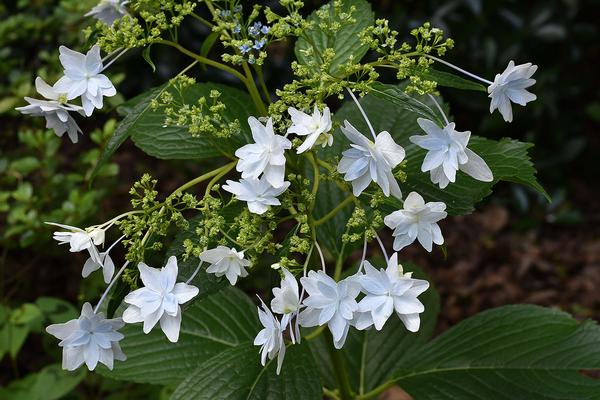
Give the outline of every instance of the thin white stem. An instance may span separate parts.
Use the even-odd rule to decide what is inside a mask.
[[[196,269],[195,270],[185,283],[188,284],[193,280],[200,270],[201,266],[202,266],[204,261],[200,261],[200,262]]]
[[[493,84],[493,82],[474,74],[469,72],[450,63],[446,61],[431,55],[424,55],[427,57],[441,63],[450,67],[468,76],[483,82],[489,85]]]
[[[325,272],[326,270],[326,266],[324,256],[319,244],[315,240],[315,246],[319,254],[322,266],[322,271]]]
[[[105,290],[95,308],[94,309],[94,313],[98,313],[100,307],[108,294],[118,279],[129,263],[129,261],[126,261],[119,271],[116,274],[108,286]]]
[[[108,54],[104,57],[101,60],[102,63],[106,62],[107,60],[119,52],[122,51],[122,48],[117,48],[117,49]]]
[[[118,59],[124,54],[128,51],[128,49],[124,49],[117,55],[107,64],[104,67],[103,65],[102,71],[106,70],[107,69]],[[105,57],[106,58],[109,56]]]
[[[363,265],[365,261],[366,257],[367,245],[367,236],[365,231],[364,239],[363,250],[361,259],[357,273],[358,273],[362,272]]]
[[[435,97],[430,94],[428,94],[428,95],[434,103],[442,116],[444,120],[446,125],[450,124],[443,110],[439,104],[436,100]]]
[[[385,258],[386,262],[386,264],[389,259],[387,253],[384,245],[378,234],[375,231],[375,237],[378,243]]]
[[[106,254],[108,254],[116,244],[118,244],[121,240],[125,238],[125,235],[123,235],[120,237],[107,249]]]
[[[376,134],[373,127],[364,110],[355,96],[351,90],[347,88],[347,90],[350,95],[356,104],[363,117],[367,124],[369,128],[374,140],[376,140]]]

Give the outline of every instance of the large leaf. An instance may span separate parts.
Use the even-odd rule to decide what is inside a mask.
[[[410,355],[424,345],[431,336],[435,328],[440,306],[439,296],[433,285],[419,297],[425,308],[425,312],[421,314],[421,325],[418,332],[412,333],[407,330],[397,316],[393,314],[380,332],[374,329],[362,331],[351,329],[346,344],[343,349],[349,370],[350,380],[356,393],[363,394],[373,389],[388,380],[397,369],[405,364]],[[432,284],[428,276],[417,267],[411,264],[403,263],[404,271],[413,272],[413,277],[427,280]],[[379,267],[385,267],[383,260],[378,264],[373,264]]]
[[[479,83],[472,80],[465,79],[457,75],[450,73],[436,70],[432,68],[428,68],[426,72],[418,74],[423,78],[437,82],[438,86],[442,86],[449,87],[457,89],[478,91],[487,92],[486,87]]]
[[[258,347],[248,343],[231,349],[217,355],[203,363],[185,380],[180,384],[171,398],[173,400],[210,400],[214,399],[243,400],[277,400],[282,399],[315,400],[322,399],[322,390],[317,368],[310,352],[306,344],[291,345],[287,349],[284,364],[280,375],[276,376],[276,359],[269,361],[264,368],[260,365]]]
[[[86,377],[86,370],[81,368],[73,372],[66,371],[62,369],[60,364],[53,364],[45,367],[38,372],[30,374],[21,379],[12,381],[4,387],[0,387],[0,399],[21,400],[52,400],[64,398]]]
[[[101,168],[124,141],[130,137],[138,147],[151,156],[163,159],[200,159],[214,157],[226,154],[230,155],[240,146],[251,141],[251,135],[247,120],[249,116],[257,114],[252,102],[247,94],[239,90],[223,85],[211,83],[198,83],[185,88],[182,93],[185,104],[195,104],[200,97],[204,96],[208,99],[211,90],[217,90],[222,93],[219,99],[227,107],[222,116],[226,122],[239,121],[241,128],[240,132],[227,139],[217,139],[206,136],[192,137],[186,127],[172,126],[164,126],[165,116],[163,108],[153,110],[150,106],[152,100],[156,99],[165,91],[171,92],[175,98],[179,99],[180,95],[168,84],[152,89],[145,93],[134,98],[120,107],[120,111],[126,115],[107,144],[102,153],[94,174]]]
[[[427,105],[428,101],[422,98],[419,102],[428,108],[419,107],[411,110],[409,102],[403,94],[392,100],[401,90],[397,88],[393,90],[387,85],[383,96],[379,86],[377,95],[368,95],[361,99],[361,103],[377,132],[385,130],[390,131],[396,142],[405,147],[407,166],[407,181],[401,185],[403,192],[417,191],[428,201],[444,201],[450,215],[458,215],[470,213],[474,208],[475,204],[491,193],[492,186],[499,181],[508,181],[526,185],[548,196],[535,177],[536,172],[527,151],[533,144],[507,139],[495,141],[472,136],[468,146],[485,160],[494,174],[494,182],[480,182],[461,172],[458,173],[456,182],[443,189],[431,183],[429,173],[423,173],[420,168],[426,152],[409,142],[409,136],[423,134],[416,121],[418,117],[426,115],[431,108]],[[356,105],[349,101],[337,112],[335,117],[340,124],[345,118],[366,135],[369,135],[368,129],[361,115],[356,112]],[[349,146],[347,141],[338,129],[335,138],[336,142],[330,151],[338,154]],[[401,204],[390,197],[389,202],[392,208],[398,208]]]
[[[140,324],[128,325],[120,331],[126,336],[120,343],[128,358],[126,362],[116,362],[113,372],[101,367],[98,372],[113,378],[153,384],[171,384],[180,382],[206,360],[222,352],[254,339],[259,327],[255,306],[244,293],[232,286],[217,293],[197,301],[183,310],[183,317],[179,341],[171,344],[157,325],[148,335],[143,333]]]
[[[364,29],[373,24],[373,14],[369,3],[364,0],[343,0],[342,12],[348,13],[352,7],[356,8],[351,17],[356,21],[351,24],[344,24],[342,28],[334,34],[325,31],[318,26],[324,22],[315,11],[308,17],[308,21],[314,23],[297,41],[295,47],[295,54],[300,63],[308,65],[315,61],[322,65],[322,54],[327,49],[333,49],[336,53],[327,72],[335,76],[340,75],[343,65],[349,62],[352,57],[356,63],[368,52],[368,46],[361,44],[358,34]],[[337,15],[333,15],[333,1],[320,8],[322,10],[329,9],[328,14],[333,16],[333,21],[340,21]],[[311,51],[312,55],[307,55],[307,50]]]
[[[551,399],[600,399],[600,381],[585,377],[578,372],[583,369],[600,369],[600,327],[593,321],[578,322],[565,313],[532,305],[515,305],[502,307],[481,313],[462,322],[410,356],[394,375],[393,381],[417,399],[504,399],[508,400]]]

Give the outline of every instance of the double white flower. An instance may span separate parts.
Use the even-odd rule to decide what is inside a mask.
[[[127,11],[125,6],[129,3],[129,1],[117,0],[100,0],[99,4],[93,7],[85,16],[91,16],[109,26],[111,26],[115,20],[119,19],[125,15],[127,15]]]
[[[308,276],[299,279],[309,296],[302,302],[306,307],[299,315],[301,325],[307,327],[319,326],[327,324],[333,336],[334,346],[338,349],[342,348],[345,342],[350,325],[353,321],[358,306],[356,299],[361,289],[361,285],[353,276],[338,282],[336,282],[323,271],[309,271]]]
[[[378,270],[367,261],[364,262],[365,274],[356,278],[365,295],[358,304],[358,317],[355,323],[357,329],[362,330],[374,325],[376,330],[381,330],[394,311],[410,332],[418,332],[420,325],[420,315],[424,310],[424,305],[416,298],[430,287],[426,280],[413,279],[410,273],[404,274],[402,268],[398,263],[397,253],[394,253],[387,262],[387,268]]]
[[[312,116],[292,107],[287,108],[292,120],[292,124],[287,131],[288,134],[293,133],[302,136],[307,136],[303,143],[297,149],[297,155],[311,149],[316,144],[321,144],[323,147],[332,145],[334,136],[328,133],[332,128],[331,114],[329,108],[325,107],[321,115],[318,108],[315,104]]]
[[[409,138],[411,142],[428,151],[420,168],[424,172],[430,171],[431,181],[443,189],[451,182],[455,182],[457,170],[461,170],[475,179],[486,182],[493,182],[493,174],[483,159],[467,147],[471,135],[470,131],[460,132],[455,130],[455,123],[448,123],[444,128],[440,128],[434,121],[418,117],[417,121],[420,127],[425,131],[426,135],[416,135]]]
[[[529,102],[536,100],[536,96],[525,89],[534,85],[537,81],[531,78],[537,70],[537,66],[530,63],[517,65],[511,60],[506,68],[502,73],[495,76],[494,82],[490,84],[487,90],[491,99],[490,108],[490,114],[497,108],[506,122],[512,122],[513,116],[511,102],[524,106]]]
[[[261,346],[260,350],[261,356],[261,364],[265,367],[267,359],[272,360],[277,356],[277,366],[276,373],[279,375],[284,360],[286,348],[283,333],[285,326],[276,318],[268,307],[261,301],[262,309],[258,307],[258,316],[263,328],[257,335],[254,341],[254,345]]]
[[[276,197],[280,195],[289,187],[290,182],[285,181],[281,186],[277,188],[267,181],[266,175],[258,179],[253,178],[247,179],[242,179],[239,181],[226,180],[226,185],[221,186],[224,190],[233,194],[238,200],[247,202],[247,205],[250,212],[261,215],[265,213],[271,206],[277,206],[282,203]]]
[[[243,250],[238,252],[235,248],[229,248],[225,246],[219,246],[213,249],[206,250],[200,254],[200,260],[210,264],[206,271],[209,273],[214,273],[217,277],[226,276],[231,285],[236,285],[238,277],[244,277],[248,275],[248,273],[245,269],[251,265],[250,261],[245,259]]]
[[[394,238],[393,249],[399,251],[417,240],[427,251],[431,252],[433,243],[441,245],[444,241],[438,222],[447,216],[445,203],[441,202],[431,202],[425,203],[423,198],[417,192],[411,192],[405,199],[403,209],[394,212],[388,215],[384,219],[385,225],[394,230],[393,234]]]
[[[86,116],[90,116],[95,108],[99,109],[103,107],[103,96],[110,97],[116,95],[116,90],[108,77],[101,73],[103,70],[103,65],[99,45],[94,45],[85,55],[81,53],[74,51],[64,46],[59,47],[60,54],[59,58],[64,69],[64,75],[56,82],[55,87],[57,91],[66,93],[67,100],[71,100],[81,96],[82,105]]]
[[[176,283],[178,272],[177,257],[171,256],[168,260],[166,266],[160,269],[152,268],[144,263],[139,263],[138,267],[144,287],[131,292],[124,298],[124,302],[130,306],[123,312],[123,321],[127,323],[143,322],[143,330],[147,335],[160,320],[160,327],[170,342],[177,342],[179,337],[182,314],[180,305],[189,301],[199,293],[199,288],[183,283]]]
[[[79,106],[67,103],[67,94],[59,92],[56,88],[49,85],[41,78],[37,77],[35,81],[36,90],[41,95],[48,100],[40,100],[28,97],[23,98],[30,104],[26,106],[15,108],[23,114],[35,116],[43,116],[46,120],[46,128],[54,130],[55,134],[61,138],[66,132],[70,140],[74,143],[78,143],[78,133],[83,133],[75,121],[68,112],[73,111],[83,115],[83,108]]]
[[[80,317],[62,324],[54,324],[47,327],[46,331],[60,340],[59,346],[63,348],[62,368],[71,371],[75,370],[85,363],[89,370],[94,370],[98,363],[102,363],[112,370],[114,360],[126,361],[126,356],[122,351],[118,342],[125,336],[117,331],[125,325],[121,318],[111,319],[105,319],[102,313],[96,314],[89,303],[84,303]]]
[[[286,160],[283,152],[291,148],[291,143],[287,138],[275,134],[273,130],[273,123],[271,118],[268,119],[266,125],[262,125],[255,117],[250,117],[248,120],[255,143],[248,144],[236,150],[235,154],[239,159],[236,167],[237,171],[242,173],[242,178],[250,180],[259,178],[264,172],[264,177],[269,184],[275,188],[280,188],[285,185],[284,179],[285,175],[285,164]]]
[[[77,227],[61,224],[48,222],[46,223],[52,225],[68,230],[54,232],[53,238],[58,241],[60,245],[65,244],[70,244],[70,252],[78,252],[87,250],[90,256],[85,263],[82,272],[82,277],[86,278],[93,272],[101,268],[103,269],[104,282],[108,284],[111,280],[114,273],[115,267],[114,263],[109,253],[112,248],[118,241],[111,245],[106,252],[100,252],[97,247],[103,245],[105,241],[105,230],[101,228],[93,228],[86,230]]]
[[[356,130],[349,122],[345,120],[341,130],[351,143],[352,148],[343,152],[343,156],[337,167],[338,172],[345,174],[344,179],[352,183],[354,197],[358,196],[367,188],[371,181],[379,185],[386,196],[393,195],[398,198],[403,197],[397,181],[392,172],[395,167],[402,162],[405,156],[405,150],[396,143],[388,132],[384,131],[378,134],[373,142]]]

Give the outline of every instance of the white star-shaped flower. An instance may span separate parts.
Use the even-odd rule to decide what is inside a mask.
[[[493,182],[493,173],[483,159],[467,147],[471,135],[470,131],[460,132],[455,130],[455,123],[448,123],[444,128],[440,128],[436,123],[428,119],[418,118],[417,122],[426,134],[411,136],[408,140],[427,151],[421,169],[424,172],[430,171],[431,180],[441,188],[445,188],[451,182],[456,182],[456,173],[459,169],[475,179],[486,182]]]
[[[130,306],[123,313],[123,321],[127,323],[134,323],[143,322],[143,330],[147,335],[160,320],[160,327],[170,342],[177,342],[179,337],[182,314],[181,305],[189,301],[200,293],[197,287],[180,282],[176,283],[178,272],[177,257],[170,256],[165,267],[158,269],[150,267],[144,263],[139,263],[140,279],[145,286],[126,295],[123,301]]]
[[[68,112],[73,111],[83,115],[83,108],[79,106],[67,103],[67,98],[66,93],[61,93],[54,87],[49,86],[41,77],[36,77],[35,84],[38,93],[48,100],[40,100],[28,97],[23,98],[30,104],[26,106],[15,108],[23,114],[35,116],[43,116],[46,120],[46,128],[54,130],[55,134],[61,138],[66,132],[70,140],[74,143],[78,143],[78,133],[83,133],[75,121]]]
[[[230,180],[226,180],[226,185],[221,186],[224,190],[233,194],[238,200],[247,202],[249,211],[256,214],[263,214],[272,206],[277,206],[281,204],[277,197],[281,194],[289,187],[290,183],[286,181],[278,188],[273,187],[267,180],[265,176],[258,179],[242,179],[238,182]]]
[[[307,114],[292,107],[287,108],[292,120],[292,124],[287,131],[288,134],[293,133],[302,136],[307,136],[303,143],[297,149],[297,155],[311,149],[316,144],[321,144],[323,148],[328,145],[331,146],[333,142],[333,136],[327,133],[332,129],[331,113],[328,107],[324,107],[322,115],[315,104],[314,110],[312,115]]]
[[[210,264],[206,271],[209,273],[213,273],[218,277],[225,275],[231,285],[235,285],[237,281],[238,277],[244,277],[248,275],[248,273],[245,269],[251,265],[250,261],[244,259],[244,251],[238,251],[234,248],[229,248],[225,246],[219,246],[213,249],[206,250],[200,254],[200,260]]]
[[[386,196],[393,195],[398,198],[402,197],[401,191],[392,171],[405,158],[405,152],[402,146],[398,145],[386,130],[377,135],[374,143],[355,129],[348,121],[344,121],[344,125],[341,129],[345,136],[352,142],[351,149],[344,151],[337,168],[338,172],[343,173],[346,181],[352,182],[353,194],[358,197],[367,187],[372,180],[379,185]]]
[[[416,239],[427,251],[432,252],[432,243],[441,245],[444,241],[438,222],[447,216],[445,203],[441,202],[431,202],[425,203],[423,197],[415,192],[411,192],[406,198],[404,202],[404,208],[387,215],[384,219],[385,225],[394,230],[393,234],[394,238],[393,248],[396,252],[413,243]]]
[[[125,7],[130,1],[116,0],[101,0],[98,4],[91,9],[85,16],[91,16],[109,26],[111,26],[115,20],[127,15],[127,11]]]
[[[285,268],[281,268],[284,275],[284,277],[281,281],[280,287],[273,288],[272,291],[274,297],[271,302],[271,307],[273,312],[284,315],[282,316],[281,323],[284,330],[286,328],[294,316],[297,316],[300,309],[300,295],[298,282],[292,273]],[[300,340],[299,323],[298,318],[294,327],[290,325],[290,337],[293,343]]]
[[[494,81],[488,88],[489,97],[491,98],[490,109],[490,114],[497,108],[502,115],[505,121],[512,122],[513,116],[511,102],[524,106],[529,102],[537,99],[536,95],[529,92],[526,89],[534,85],[537,81],[531,78],[537,70],[537,66],[530,63],[517,65],[511,60],[505,70],[500,74],[496,75]]]
[[[429,285],[428,281],[412,278],[410,273],[404,274],[402,268],[398,263],[397,252],[390,257],[386,269],[377,270],[366,260],[364,264],[365,274],[357,278],[366,296],[357,304],[361,316],[356,323],[356,328],[362,330],[374,325],[377,330],[381,330],[394,311],[402,321],[409,331],[414,332],[419,331],[420,321],[419,314],[424,311],[424,305],[416,298],[422,293],[428,289]]]
[[[337,283],[323,271],[309,271],[308,276],[299,279],[309,296],[302,303],[307,308],[300,312],[300,325],[307,327],[320,326],[327,323],[333,336],[334,346],[338,349],[342,348],[355,313],[358,309],[356,298],[360,292],[360,285],[354,277],[349,277]]]
[[[87,250],[90,256],[85,263],[81,274],[85,278],[98,269],[102,268],[104,280],[107,284],[111,281],[115,268],[114,263],[109,255],[109,252],[112,246],[105,252],[100,252],[97,247],[103,245],[105,241],[105,231],[100,228],[89,228],[86,230],[76,227],[57,223],[46,222],[47,224],[59,227],[68,230],[54,232],[53,238],[59,242],[59,245],[66,244],[70,244],[70,252],[78,252]]]
[[[85,363],[90,371],[95,369],[98,363],[104,364],[112,371],[114,360],[126,361],[126,356],[122,351],[118,342],[125,336],[117,331],[125,325],[121,318],[111,319],[106,319],[102,313],[95,314],[89,303],[84,303],[80,317],[62,324],[54,324],[47,327],[46,331],[62,341],[58,345],[63,348],[62,368],[71,371],[75,370]]]
[[[291,143],[287,138],[274,134],[272,118],[267,119],[266,125],[262,125],[255,117],[249,117],[248,121],[255,143],[248,144],[236,150],[235,154],[239,159],[236,167],[237,171],[242,173],[242,179],[258,179],[264,172],[264,177],[269,184],[276,188],[281,188],[284,184],[285,164],[286,160],[284,155],[284,151],[291,148]]]
[[[59,79],[55,85],[56,90],[66,93],[68,100],[74,99],[81,96],[82,105],[86,116],[92,115],[94,108],[102,109],[103,105],[103,96],[110,97],[116,95],[116,90],[112,83],[107,76],[101,73],[103,70],[103,65],[99,45],[94,45],[85,55],[81,53],[74,51],[64,46],[59,47],[60,56],[59,57],[64,70],[64,76]]]
[[[261,346],[260,350],[261,356],[261,364],[265,367],[267,358],[272,361],[277,355],[277,368],[276,373],[279,375],[284,360],[286,347],[283,335],[284,328],[281,323],[261,300],[262,310],[259,306],[258,311],[259,319],[264,328],[257,334],[254,341],[254,345]]]

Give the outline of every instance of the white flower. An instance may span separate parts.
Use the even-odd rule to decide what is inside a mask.
[[[387,269],[376,270],[367,260],[364,264],[365,274],[357,278],[366,296],[357,304],[361,317],[356,325],[357,329],[365,329],[373,324],[378,331],[382,329],[385,323],[392,314],[394,310],[409,331],[414,332],[419,331],[420,321],[419,314],[424,311],[424,306],[416,297],[428,289],[429,285],[428,281],[411,278],[411,274],[403,274],[402,266],[398,264],[397,253],[393,253],[387,264]]]
[[[123,301],[130,306],[122,313],[123,322],[130,323],[143,322],[143,332],[147,334],[160,320],[160,327],[170,342],[177,342],[179,337],[182,314],[181,305],[195,297],[200,292],[197,287],[183,283],[176,283],[178,272],[177,257],[171,256],[168,260],[166,266],[160,269],[152,268],[144,263],[138,264],[141,280],[145,286],[126,295]]]
[[[490,109],[490,114],[497,108],[506,122],[512,122],[513,116],[511,102],[524,106],[529,102],[536,100],[536,96],[525,89],[530,87],[536,83],[536,79],[531,79],[532,75],[536,72],[537,66],[530,63],[522,64],[515,66],[514,62],[511,60],[505,70],[500,74],[496,75],[494,81],[488,88],[489,97],[491,98]]]
[[[114,360],[126,361],[126,356],[122,351],[118,342],[125,336],[116,330],[124,326],[124,322],[120,318],[112,319],[105,319],[102,313],[95,314],[90,304],[84,303],[80,317],[62,324],[54,324],[47,327],[46,331],[60,340],[59,346],[63,348],[63,355],[62,368],[71,371],[76,369],[85,363],[89,370],[94,370],[99,362],[105,365],[112,370]]]
[[[471,135],[470,131],[461,132],[455,131],[455,123],[450,123],[441,129],[437,124],[428,119],[418,118],[417,121],[420,127],[425,131],[426,135],[416,135],[409,138],[411,142],[428,151],[421,167],[422,172],[430,171],[431,179],[434,184],[438,184],[441,189],[445,188],[451,182],[456,182],[456,173],[459,169],[475,179],[486,182],[493,182],[493,173],[482,158],[467,147]]]
[[[206,271],[209,273],[213,273],[218,277],[225,275],[231,285],[235,285],[237,281],[238,277],[244,277],[248,275],[248,273],[245,268],[251,265],[250,261],[244,259],[244,252],[242,251],[237,252],[235,248],[230,248],[223,246],[219,246],[213,249],[206,250],[200,254],[200,260],[210,264]]]
[[[108,77],[101,73],[103,69],[103,65],[100,53],[100,46],[94,45],[85,55],[62,46],[59,47],[60,56],[59,57],[64,69],[64,76],[59,79],[55,85],[56,90],[67,93],[67,99],[70,100],[81,96],[82,105],[86,116],[90,116],[95,108],[99,109],[103,107],[103,96],[110,97],[116,95],[116,90]]]
[[[316,143],[321,143],[323,147],[332,145],[333,141],[333,136],[327,133],[332,129],[331,117],[329,108],[325,107],[322,115],[315,104],[313,114],[309,115],[292,107],[287,108],[292,120],[292,125],[288,128],[287,133],[293,133],[302,136],[308,136],[302,144],[297,149],[297,155],[311,149]]]
[[[266,125],[262,125],[255,117],[248,117],[248,123],[250,126],[255,143],[245,145],[237,150],[235,154],[239,159],[236,167],[237,171],[242,172],[242,178],[247,179],[258,179],[263,172],[268,183],[277,189],[284,185],[285,161],[284,151],[291,148],[291,143],[287,138],[274,134],[272,119],[267,120]]]
[[[298,282],[292,273],[285,268],[282,268],[284,279],[282,279],[280,287],[271,289],[274,297],[271,302],[271,307],[275,313],[282,314],[290,314],[295,312],[300,308],[299,289]]]
[[[83,115],[83,108],[79,106],[66,103],[67,98],[65,93],[59,93],[55,87],[50,87],[41,77],[36,77],[35,84],[38,93],[49,100],[41,100],[25,97],[29,105],[15,108],[23,114],[37,116],[44,116],[46,120],[46,129],[53,129],[56,135],[62,137],[66,132],[72,143],[77,143],[78,139],[78,133],[83,133],[76,122],[69,113],[69,111],[77,112]]]
[[[283,336],[283,329],[281,322],[276,318],[261,299],[262,311],[259,306],[258,311],[259,319],[264,328],[257,334],[254,341],[254,345],[261,346],[260,350],[261,356],[261,364],[265,367],[267,358],[271,360],[277,356],[277,368],[276,373],[279,375],[284,360],[286,347]]]
[[[258,214],[263,214],[272,206],[277,206],[281,204],[277,197],[281,194],[289,187],[290,183],[286,181],[278,188],[273,187],[267,180],[265,176],[258,179],[242,179],[238,182],[230,180],[226,180],[226,185],[221,186],[223,189],[235,195],[238,200],[247,202],[249,211]]]
[[[98,4],[91,9],[85,16],[91,16],[109,26],[111,26],[115,20],[116,20],[127,14],[127,11],[125,7],[130,1],[116,0],[101,0]]]
[[[348,121],[344,121],[345,125],[341,127],[342,132],[352,143],[350,149],[343,152],[343,156],[337,168],[338,172],[345,174],[343,179],[352,182],[354,196],[358,196],[367,188],[371,181],[376,182],[381,188],[386,196],[393,195],[398,198],[402,197],[401,191],[392,171],[405,158],[405,151],[400,145],[396,144],[390,134],[385,130],[376,136],[375,144],[355,129]]]
[[[444,240],[438,222],[447,216],[446,210],[446,205],[442,202],[431,202],[425,203],[423,198],[417,192],[411,192],[406,198],[404,202],[404,208],[387,215],[384,219],[385,225],[394,230],[393,235],[395,237],[393,245],[393,250],[398,251],[411,244],[417,239],[422,246],[428,251],[432,252],[432,242],[439,245],[443,244]]]
[[[338,282],[336,282],[323,271],[309,271],[308,276],[300,279],[304,288],[309,295],[303,302],[306,307],[299,315],[301,325],[307,327],[327,324],[333,336],[334,345],[338,350],[342,347],[346,339],[349,327],[354,317],[354,313],[358,310],[358,306],[356,298],[360,292],[360,285],[353,276]]]
[[[56,223],[46,222],[47,224],[56,226],[68,230],[54,232],[53,238],[59,242],[59,245],[66,244],[70,244],[70,252],[78,252],[87,250],[90,256],[85,263],[81,274],[85,278],[98,269],[102,268],[104,280],[107,284],[110,282],[114,273],[115,266],[109,255],[109,252],[112,246],[105,252],[99,252],[97,246],[103,245],[105,241],[105,231],[100,228],[96,228],[85,230],[77,227]]]

